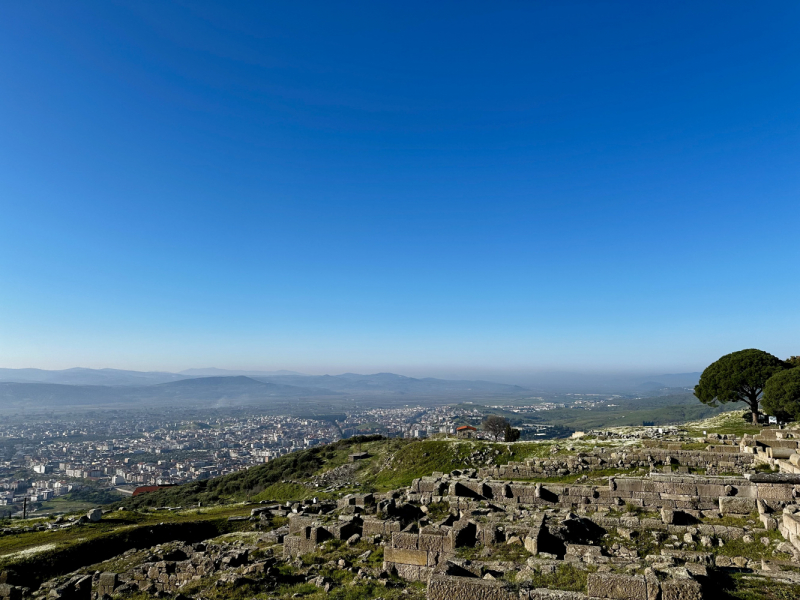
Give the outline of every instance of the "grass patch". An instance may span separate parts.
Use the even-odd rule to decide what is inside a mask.
[[[764,425],[754,426],[748,421],[744,421],[741,410],[730,410],[719,415],[694,423],[687,424],[686,431],[694,437],[704,436],[703,431],[709,434],[713,433],[722,434],[732,434],[740,437],[746,434],[752,435],[759,434]]]
[[[776,581],[771,579],[749,576],[737,573],[728,575],[716,572],[713,583],[713,587],[716,593],[711,597],[727,600],[794,600],[800,596],[800,586]]]
[[[685,443],[681,444],[681,450],[692,451],[705,451],[709,444],[708,442],[697,442],[693,443]]]
[[[569,484],[578,483],[589,485],[606,485],[608,478],[612,476],[631,475],[641,471],[640,467],[632,468],[611,468],[591,471],[587,471],[560,476],[526,478],[514,477],[512,481],[519,482],[524,482],[528,481],[533,482]],[[582,481],[581,480],[584,475],[588,478]]]
[[[734,557],[738,556],[756,560],[764,558],[770,559],[773,558],[773,545],[766,546],[760,542],[760,538],[767,537],[771,543],[777,541],[783,541],[783,538],[779,531],[772,530],[753,537],[755,537],[753,542],[748,543],[740,539],[725,541],[723,547],[714,547],[713,551],[717,554],[725,556]]]
[[[105,515],[100,522],[54,530],[11,534],[0,537],[0,568],[15,572],[27,587],[35,587],[41,581],[63,573],[75,570],[87,564],[99,563],[112,558],[132,548],[148,547],[173,540],[198,541],[250,526],[249,522],[228,522],[228,516],[249,515],[250,507],[242,504],[209,509],[178,511],[117,511]]]
[[[251,498],[254,501],[270,501],[283,502],[293,500],[302,500],[314,496],[321,495],[305,485],[294,483],[276,483],[267,487],[263,491]]]
[[[543,588],[586,593],[588,571],[581,570],[570,564],[563,564],[558,566],[554,573],[543,573],[537,570],[533,571],[532,575],[527,585],[534,588]]]
[[[428,516],[432,522],[440,521],[446,518],[450,515],[450,507],[449,503],[443,502],[438,502],[427,505],[428,511]]]

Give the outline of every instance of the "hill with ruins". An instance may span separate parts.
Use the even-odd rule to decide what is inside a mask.
[[[302,451],[232,475],[137,495],[113,506],[80,514],[7,522],[0,532],[0,596],[73,599],[132,598],[220,599],[225,598],[413,598],[475,600],[683,600],[707,598],[795,598],[800,593],[800,429],[748,426],[738,413],[726,413],[707,420],[669,427],[629,427],[587,431],[570,439],[508,443],[446,438],[425,441],[360,437]]]

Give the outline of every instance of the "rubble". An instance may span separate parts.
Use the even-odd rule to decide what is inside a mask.
[[[195,586],[244,586],[256,582],[273,590],[281,580],[281,569],[293,568],[294,576],[327,592],[341,584],[330,574],[346,572],[348,585],[367,584],[389,587],[399,580],[424,582],[429,600],[701,600],[717,572],[745,572],[780,582],[800,583],[800,504],[796,502],[800,473],[748,473],[759,455],[749,441],[717,436],[708,450],[683,451],[667,439],[653,440],[643,448],[600,449],[567,457],[561,455],[498,466],[433,474],[413,480],[409,487],[382,493],[347,494],[335,503],[315,500],[256,506],[238,523],[262,530],[246,539],[189,544],[178,542],[152,547],[129,569],[88,574],[79,572],[43,583],[33,594],[40,598],[87,600],[87,584],[97,598],[141,592],[151,594],[200,593]],[[602,480],[585,479],[572,484],[529,480],[556,472],[587,473],[612,468],[643,468],[646,472],[614,475]],[[551,581],[566,568],[577,578],[570,589],[552,589],[540,583]],[[21,589],[2,583],[0,599],[18,600]],[[688,465],[703,464],[702,475],[679,469]],[[748,547],[746,556],[734,552]],[[317,480],[329,485],[335,478]]]

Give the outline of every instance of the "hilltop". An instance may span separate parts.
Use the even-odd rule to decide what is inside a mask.
[[[462,439],[411,440],[364,436],[299,451],[231,475],[155,491],[121,501],[104,513],[29,520],[22,528],[11,522],[0,537],[0,564],[9,582],[66,597],[90,588],[124,599],[181,595],[186,598],[334,598],[345,600],[377,597],[446,600],[454,589],[463,599],[552,600],[617,599],[615,589],[626,589],[626,600],[727,598],[780,600],[800,594],[800,547],[792,531],[800,532],[800,511],[794,491],[800,480],[792,470],[800,460],[800,433],[752,428],[735,412],[667,428],[623,427],[592,431],[575,439],[507,443]],[[793,459],[774,459],[778,448],[791,448]]]

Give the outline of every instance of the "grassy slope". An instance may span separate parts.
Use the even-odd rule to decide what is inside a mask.
[[[84,564],[101,562],[131,547],[148,547],[165,540],[211,537],[244,526],[239,522],[227,522],[228,516],[248,515],[251,506],[232,503],[243,500],[294,500],[312,496],[324,496],[320,489],[307,485],[309,478],[348,463],[347,455],[356,451],[367,451],[371,458],[355,463],[353,480],[362,484],[341,491],[370,490],[382,491],[410,484],[413,479],[437,471],[448,472],[454,469],[481,467],[490,456],[494,465],[527,458],[550,456],[555,444],[560,447],[559,456],[587,450],[596,445],[615,445],[621,442],[599,442],[595,440],[564,440],[507,444],[468,440],[388,440],[373,438],[348,439],[328,446],[301,451],[266,464],[210,481],[193,483],[127,500],[122,503],[131,507],[157,506],[190,506],[203,501],[203,507],[173,511],[117,511],[105,515],[102,522],[64,530],[13,534],[0,537],[0,569],[10,569],[35,582],[72,570]],[[690,434],[715,433],[754,433],[760,431],[747,425],[738,411],[685,425]],[[750,588],[736,585],[736,597],[751,600]],[[731,545],[718,552],[743,554],[745,549]],[[38,548],[38,552],[23,554],[18,552]],[[353,587],[353,592],[375,592]],[[293,588],[286,593],[299,591]]]
[[[154,525],[188,525],[207,534],[221,532],[237,525],[226,521],[228,516],[249,514],[249,506],[232,503],[244,500],[296,500],[312,496],[325,496],[319,488],[308,485],[309,478],[348,463],[348,453],[365,450],[371,457],[355,464],[354,485],[339,492],[372,490],[381,491],[409,485],[414,478],[441,471],[484,466],[490,456],[492,464],[502,464],[527,458],[550,456],[556,444],[561,447],[558,454],[562,455],[589,449],[596,445],[614,445],[620,443],[591,440],[524,442],[509,444],[467,440],[387,440],[367,437],[342,441],[332,445],[304,450],[249,470],[204,482],[197,482],[124,500],[121,504],[131,508],[151,506],[194,506],[201,501],[203,507],[176,511],[116,511],[105,516],[102,522],[64,530],[13,534],[0,537],[0,569],[9,567],[21,572],[36,570],[46,574],[70,570],[72,560],[89,555],[97,562],[108,552],[118,553],[132,545],[159,543],[151,536],[141,540],[137,536]],[[690,433],[751,433],[759,431],[745,424],[738,411],[686,425]],[[16,553],[42,546],[48,549],[25,556]],[[175,539],[181,536],[174,532],[167,532]]]
[[[276,501],[299,500],[314,496],[321,498],[332,497],[323,488],[307,485],[311,477],[348,463],[348,454],[365,450],[371,457],[354,465],[357,470],[351,485],[339,492],[360,491],[383,491],[409,485],[414,478],[429,475],[434,471],[449,472],[455,469],[477,468],[485,465],[488,456],[495,465],[528,458],[549,456],[553,443],[567,445],[564,441],[522,442],[510,444],[468,440],[420,440],[387,439],[376,436],[363,436],[297,452],[240,472],[211,480],[195,482],[125,500],[120,505],[132,508],[147,506],[176,506],[209,505],[248,500],[265,500]],[[723,433],[751,433],[759,431],[750,427],[741,419],[739,411],[720,414],[707,420],[688,424],[690,431],[699,436],[703,431]],[[641,425],[642,415],[649,410],[663,410],[659,408],[645,409],[619,424]],[[672,411],[683,410],[683,414],[699,409],[696,403],[673,406]],[[584,414],[583,420],[590,419],[594,411],[578,411],[566,408],[567,412]],[[580,451],[582,442],[569,441],[569,445]],[[598,417],[607,421],[608,415]],[[699,405],[700,412],[707,407]]]
[[[413,479],[438,471],[447,473],[456,469],[479,468],[488,464],[499,465],[528,458],[550,456],[554,441],[518,442],[510,444],[471,440],[431,440],[377,439],[373,437],[346,440],[327,446],[300,451],[238,473],[207,481],[190,483],[124,500],[120,505],[131,508],[150,506],[195,506],[198,502],[205,506],[221,503],[249,500],[254,501],[286,501],[317,497],[322,499],[336,497],[344,493],[359,491],[386,491],[410,485]],[[348,454],[364,450],[370,457],[353,465],[356,470],[349,486],[334,493],[326,493],[324,485],[317,487],[310,484],[310,478],[348,463]],[[598,444],[594,441],[580,442],[574,441],[569,444],[577,450],[588,449]]]
[[[197,541],[233,530],[240,526],[238,522],[228,522],[227,517],[249,515],[250,507],[239,504],[200,510],[144,512],[116,511],[106,515],[99,523],[89,523],[78,527],[40,532],[27,532],[0,537],[0,569],[9,570],[22,578],[21,583],[30,585],[61,573],[71,571],[89,563],[100,562],[134,547],[146,547],[176,539]],[[29,524],[46,523],[47,519],[40,519]]]
[[[347,459],[347,454],[357,451],[360,445],[367,444],[378,437],[360,437],[341,441],[325,446],[316,447],[292,453],[265,464],[214,479],[194,482],[124,500],[121,505],[131,508],[147,506],[184,506],[195,505],[199,502],[205,505],[231,501],[260,498],[266,489],[289,480],[300,480],[307,479],[320,472],[344,464]]]
[[[705,419],[742,406],[730,404],[715,408],[701,404],[692,394],[686,394],[649,398],[616,400],[609,403],[618,405],[611,407],[596,407],[589,410],[578,408],[559,409],[540,413],[541,423],[562,425],[576,430],[597,429],[621,426],[641,426],[643,422],[652,422],[656,425],[669,425]]]

